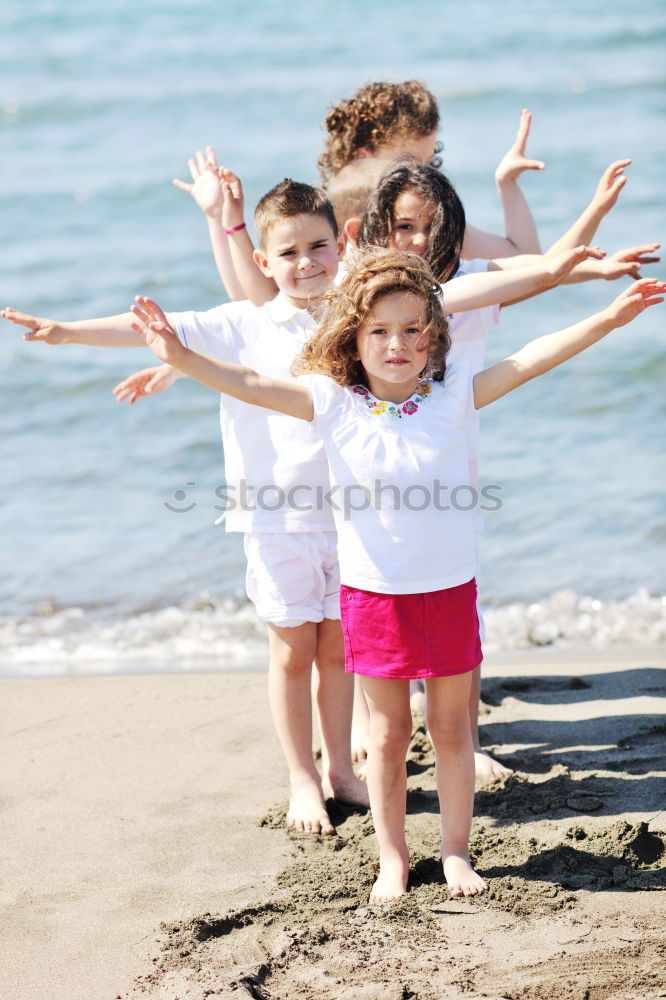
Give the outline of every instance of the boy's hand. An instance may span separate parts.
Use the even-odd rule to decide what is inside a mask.
[[[625,168],[632,163],[631,159],[624,159],[613,163],[605,170],[599,182],[594,196],[590,207],[605,216],[616,203],[621,190],[625,186],[627,179],[624,173]]]
[[[666,291],[666,283],[653,278],[644,278],[634,283],[618,296],[605,311],[614,329],[626,325],[647,308],[663,302]]]
[[[605,256],[605,252],[598,247],[580,246],[569,250],[564,251],[551,259],[545,261],[548,272],[554,285],[559,284],[577,265],[590,258],[601,261]]]
[[[136,296],[136,305],[131,305],[131,311],[138,322],[130,324],[133,329],[145,338],[147,346],[166,364],[172,364],[178,367],[178,362],[182,357],[185,350],[176,333],[169,323],[166,316],[160,307],[150,297]]]
[[[218,173],[223,197],[222,216],[222,222],[224,229],[231,229],[242,224],[244,220],[244,198],[241,180],[232,171],[224,167],[220,167]]]
[[[646,245],[620,250],[609,256],[598,264],[600,275],[606,280],[614,280],[623,276],[628,276],[638,279],[642,265],[660,262],[660,256],[648,256],[660,247],[660,243],[652,243]]]
[[[114,387],[113,392],[118,403],[128,399],[130,406],[134,405],[138,399],[151,394],[153,395],[168,388],[180,377],[181,373],[169,365],[161,365],[143,369],[133,374]]]
[[[527,170],[544,170],[546,164],[542,161],[526,159],[525,150],[533,115],[525,108],[521,115],[520,123],[515,142],[501,160],[495,172],[496,183],[499,187],[508,182],[517,180],[522,173]]]
[[[207,146],[205,154],[199,149],[196,153],[196,158],[187,160],[193,182],[190,184],[175,178],[172,183],[178,188],[191,194],[197,204],[207,216],[217,219],[220,215],[223,205],[223,196],[218,175],[218,165],[213,147]]]
[[[41,318],[19,312],[11,307],[7,307],[0,311],[0,316],[15,324],[26,327],[28,331],[23,334],[23,339],[27,341],[42,341],[51,345],[57,345],[69,343],[71,339],[71,333],[51,319]]]

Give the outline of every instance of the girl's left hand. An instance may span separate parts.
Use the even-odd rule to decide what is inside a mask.
[[[165,363],[177,366],[178,357],[184,349],[176,333],[170,324],[164,312],[155,301],[147,297],[136,296],[136,304],[129,308],[138,322],[130,324],[136,332],[145,337],[147,346]]]
[[[660,257],[651,255],[661,246],[658,242],[620,250],[609,256],[600,264],[600,270],[604,280],[614,280],[625,275],[636,279],[640,277],[640,270],[642,265],[660,262]]]
[[[614,327],[618,328],[629,323],[647,308],[663,302],[666,291],[666,283],[653,278],[645,278],[635,282],[617,297],[607,310]]]
[[[495,179],[498,186],[509,181],[515,181],[526,170],[545,170],[545,163],[541,161],[528,159],[525,154],[525,150],[533,115],[525,108],[522,112],[516,139],[512,146],[500,161],[495,173]]]

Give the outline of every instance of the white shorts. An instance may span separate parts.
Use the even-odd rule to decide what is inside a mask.
[[[247,595],[254,604],[260,618],[280,627],[295,627],[306,622],[318,623],[325,619],[340,619],[339,594],[340,582],[337,552],[337,535],[335,531],[315,532],[245,533],[244,545],[247,561],[246,584]]]

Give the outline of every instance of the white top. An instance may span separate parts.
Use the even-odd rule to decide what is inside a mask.
[[[449,329],[452,345],[448,358],[448,362],[465,362],[474,374],[482,370],[484,366],[486,342],[489,330],[499,322],[500,305],[493,305],[482,308],[449,315]],[[460,265],[453,278],[474,273],[487,272],[489,260],[476,259],[469,261],[460,261]],[[446,282],[441,287],[446,310]]]
[[[451,338],[451,349],[446,362],[462,362],[468,365],[474,375],[484,368],[486,345],[489,330],[499,322],[500,304],[495,304],[490,306],[449,315],[449,334]],[[469,483],[478,488],[478,456],[480,423],[478,411],[474,411],[474,415],[469,428]],[[475,259],[470,261],[461,261],[454,278],[466,274],[487,272],[489,260]],[[478,507],[475,511],[475,523],[477,531],[483,531],[483,521]],[[441,286],[446,307],[446,283]]]
[[[467,366],[459,363],[448,366],[444,381],[430,383],[431,393],[418,403],[415,411],[398,418],[386,412],[377,415],[368,407],[367,398],[351,388],[341,386],[328,377],[314,374],[303,379],[312,389],[315,414],[313,422],[323,438],[330,470],[332,500],[339,542],[338,553],[343,584],[379,593],[425,593],[456,586],[470,580],[475,574],[475,531],[471,511],[461,509],[470,505],[468,445],[468,425],[474,413],[472,374]]]
[[[226,486],[218,492],[220,511],[226,510],[225,530],[249,532],[308,532],[334,530],[333,516],[325,497],[329,487],[327,463],[321,439],[312,424],[221,395],[220,418],[225,457]],[[226,304],[201,313],[191,312],[176,313],[174,317],[179,338],[185,346],[210,357],[248,366],[261,374],[293,382],[289,367],[317,326],[308,311],[296,308],[280,293],[275,299],[258,308],[246,301]]]

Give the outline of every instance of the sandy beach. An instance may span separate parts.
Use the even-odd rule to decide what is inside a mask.
[[[376,854],[370,816],[333,806],[337,837],[301,838],[283,831],[287,777],[270,723],[263,673],[1,681],[3,760],[2,793],[2,995],[13,1000],[201,1000],[205,997],[313,1000],[650,1000],[666,996],[664,861],[666,766],[664,747],[664,648],[604,650],[539,650],[493,656],[485,667],[483,734],[515,775],[477,790],[472,845],[475,864],[490,884],[489,894],[476,900],[449,900],[437,862],[438,826],[432,752],[423,728],[417,726],[409,753],[408,841],[413,855],[409,895],[384,908],[366,906]]]

